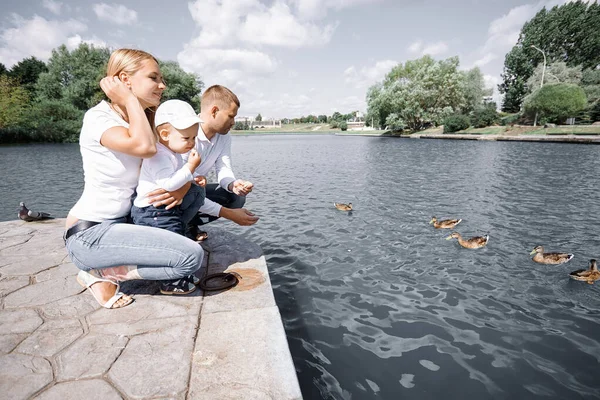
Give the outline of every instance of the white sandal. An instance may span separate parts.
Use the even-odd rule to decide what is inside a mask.
[[[117,307],[113,307],[117,301],[125,296],[124,293],[119,291],[120,287],[119,283],[112,280],[101,277],[97,271],[95,270],[86,271],[80,270],[77,276],[77,280],[80,285],[90,290],[90,291],[98,303],[103,307],[108,309],[119,308],[125,307],[133,302],[133,298],[129,297],[129,301],[125,301],[124,303]],[[91,286],[99,282],[109,282],[116,286],[115,294],[107,301],[103,305],[96,294],[91,288]]]

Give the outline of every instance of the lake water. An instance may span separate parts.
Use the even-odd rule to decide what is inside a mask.
[[[308,399],[377,399],[600,398],[600,283],[590,285],[568,279],[569,271],[587,267],[590,258],[600,258],[600,147],[592,145],[397,139],[392,137],[290,136],[237,136],[232,139],[236,175],[256,183],[246,206],[262,218],[256,226],[244,228],[225,221],[216,223],[261,245],[266,255],[276,300],[281,312],[304,397]],[[64,217],[82,191],[81,161],[77,145],[30,145],[0,148],[1,183],[4,207],[0,212],[0,220],[15,220],[19,201],[25,201],[28,206]],[[428,222],[432,216],[464,219],[456,230],[466,236],[489,233],[489,246],[478,250],[463,249],[454,241],[443,240],[451,231],[434,229]],[[549,250],[575,253],[574,259],[563,266],[540,265],[532,262],[528,253],[538,244]],[[354,203],[353,213],[339,212],[333,207],[333,201]]]

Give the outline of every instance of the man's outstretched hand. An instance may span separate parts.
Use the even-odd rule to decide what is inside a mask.
[[[252,182],[247,181],[239,179],[233,182],[229,185],[230,187],[230,191],[237,195],[244,196],[248,195],[252,190],[253,186]]]
[[[228,219],[237,224],[243,226],[249,226],[255,224],[259,219],[256,215],[244,208],[238,209],[231,209],[223,207],[222,206],[221,211],[219,216]]]

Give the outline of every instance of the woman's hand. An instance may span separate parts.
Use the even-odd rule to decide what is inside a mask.
[[[100,81],[100,85],[106,96],[110,99],[112,103],[124,105],[133,98],[137,100],[131,89],[116,76],[114,77],[105,77]]]
[[[149,203],[156,207],[162,206],[166,206],[165,209],[170,209],[181,203],[185,195],[191,186],[191,182],[188,182],[183,186],[175,191],[169,192],[161,188],[155,190],[151,192],[146,196]]]

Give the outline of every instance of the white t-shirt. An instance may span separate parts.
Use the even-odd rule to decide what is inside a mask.
[[[69,213],[80,219],[98,222],[125,216],[130,212],[131,204],[131,197],[137,185],[142,159],[122,153],[108,149],[100,144],[101,137],[108,129],[118,126],[129,128],[129,124],[122,119],[116,112],[112,110],[107,102],[103,101],[85,113],[79,141],[83,163],[84,179],[85,184],[83,194]]]
[[[174,152],[159,142],[157,145],[157,152],[153,157],[143,160],[137,188],[137,196],[134,201],[134,205],[141,208],[146,207],[150,205],[146,197],[148,193],[156,189],[161,188],[167,191],[175,191],[193,179],[192,173],[184,163],[180,154]]]
[[[202,129],[201,123],[196,142],[196,149],[201,157],[201,163],[194,173],[193,176],[207,176],[211,169],[215,167],[217,174],[217,178],[221,187],[228,191],[228,185],[235,180],[231,164],[231,134],[223,135],[218,133],[210,140],[207,139]],[[200,211],[209,215],[218,216],[222,206],[206,198],[204,204],[200,207]],[[183,155],[183,160],[187,162],[188,154]]]

